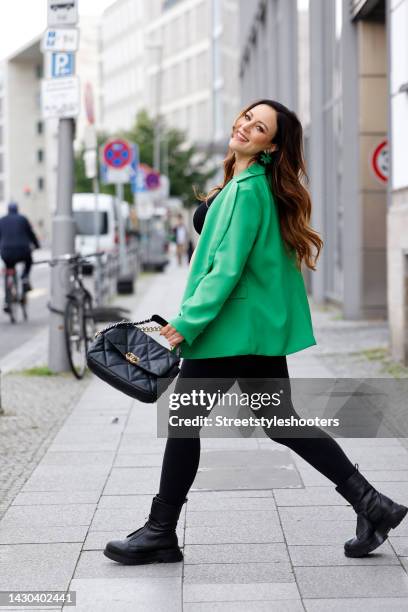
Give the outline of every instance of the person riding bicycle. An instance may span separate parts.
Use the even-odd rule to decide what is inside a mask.
[[[40,243],[27,218],[18,212],[18,206],[14,201],[8,204],[8,214],[0,218],[0,255],[7,269],[13,269],[17,263],[24,262],[25,266],[22,276],[23,291],[30,291],[32,288],[29,281],[29,275],[32,264],[31,245],[35,248],[40,248]]]

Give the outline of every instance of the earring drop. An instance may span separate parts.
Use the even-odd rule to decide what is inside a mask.
[[[267,151],[263,151],[260,157],[260,161],[265,165],[271,163],[272,159],[272,155]]]

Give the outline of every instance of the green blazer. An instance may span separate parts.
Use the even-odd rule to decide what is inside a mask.
[[[287,355],[316,344],[313,332],[310,311],[302,274],[296,267],[294,254],[288,256],[281,237],[277,207],[262,165],[255,163],[228,182],[212,203],[207,213],[202,231],[195,250],[178,316],[168,321],[185,339],[180,345],[181,356],[188,359],[209,358],[249,354],[258,355]]]

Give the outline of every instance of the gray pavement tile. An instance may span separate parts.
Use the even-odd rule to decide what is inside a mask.
[[[240,529],[244,529],[249,521],[254,525],[261,527],[273,523],[279,523],[279,518],[275,509],[271,508],[270,510],[208,510],[200,512],[198,511],[187,514],[187,525],[192,528],[197,526],[206,527],[226,526],[233,525]]]
[[[266,470],[265,468],[248,467],[244,468],[225,468],[219,467],[212,469],[207,469],[200,467],[193,486],[195,490],[203,489],[206,490],[224,490],[228,488],[235,489],[265,489],[293,487],[302,487],[302,482],[297,471],[294,467],[282,468],[284,467],[271,467]]]
[[[175,577],[163,578],[156,580],[149,577],[142,581],[135,580],[133,576],[126,579],[122,578],[110,579],[103,578],[85,579],[73,579],[70,588],[76,592],[77,604],[74,612],[181,612],[182,607],[181,594],[181,578]]]
[[[246,498],[244,497],[253,498],[272,498],[272,492],[268,490],[260,489],[262,490],[238,490],[227,489],[223,490],[211,492],[193,491],[189,491],[188,496],[188,501],[195,501],[197,500],[201,501],[212,500],[224,498]]]
[[[186,545],[184,549],[184,561],[186,565],[193,564],[224,564],[247,563],[266,563],[273,564],[290,569],[290,563],[286,545],[282,543],[256,544],[247,544],[238,544]]]
[[[397,536],[390,535],[388,539],[395,552],[399,556],[408,556],[408,536],[401,536],[395,535]],[[399,533],[391,531],[391,533]]]
[[[366,598],[314,599],[304,599],[303,602],[307,612],[344,612],[345,608],[349,612],[366,612],[368,609],[371,612],[382,612],[386,611],[399,612],[405,612],[408,608],[408,598],[370,598]]]
[[[248,601],[242,602],[237,601],[229,602],[217,602],[185,603],[183,607],[183,612],[304,612],[304,608],[300,600],[277,600],[273,601],[260,601],[252,602]]]
[[[399,558],[403,566],[408,573],[408,557],[400,556],[399,557]]]
[[[48,451],[44,456],[40,464],[42,466],[51,465],[56,466],[60,465],[67,466],[111,466],[115,456],[114,452],[84,452],[79,454],[75,452],[68,452]]]
[[[200,496],[193,496],[190,492],[188,495],[187,509],[188,513],[194,514],[195,512],[232,510],[230,511],[259,511],[276,510],[275,502],[272,497],[218,497],[213,494],[202,493]]]
[[[156,494],[158,489],[161,470],[155,467],[153,468],[146,467],[138,468],[135,467],[131,468],[113,468],[107,481],[105,486],[104,493],[108,495],[114,495],[126,493],[131,494],[139,493],[148,494]]]
[[[48,465],[39,465],[22,488],[22,492],[39,491],[44,491],[48,492],[57,491],[88,491],[92,490],[101,491],[104,486],[110,470],[110,466],[86,466],[82,467],[78,466]]]
[[[344,542],[354,536],[356,527],[356,519],[345,521],[324,521],[311,523],[308,519],[302,520],[282,520],[282,524],[288,545],[338,545],[343,550]]]
[[[401,503],[408,506],[408,482],[379,482],[371,481],[371,484],[381,492],[399,503]]]
[[[185,534],[185,544],[208,544],[239,543],[256,543],[283,542],[284,540],[281,528],[277,520],[265,525],[253,525],[249,520],[246,526],[238,528],[235,524],[207,527],[189,527],[187,522]]]
[[[274,563],[230,563],[222,564],[218,563],[210,564],[203,564],[185,565],[184,570],[184,585],[189,584],[244,584],[289,582],[294,581],[294,575],[288,563],[286,566]]]
[[[294,506],[290,507],[280,507],[278,511],[284,525],[285,523],[293,521],[297,522],[304,521],[311,523],[328,523],[333,524],[333,521],[351,521],[356,522],[356,516],[357,516],[351,506],[335,506],[331,507],[327,506]]]
[[[174,577],[182,577],[183,562],[171,563],[161,563],[133,566],[129,566],[118,563],[107,558],[98,551],[83,551],[80,557],[74,576],[75,579],[91,579],[98,578],[113,579],[130,578],[136,582],[144,582],[148,579],[159,580],[163,578]]]
[[[201,453],[200,464],[203,468],[232,467],[253,467],[269,469],[271,467],[286,467],[293,464],[291,454],[285,447],[283,451],[276,448],[271,449],[237,450],[229,450],[225,451],[219,450],[206,450]]]
[[[133,494],[125,495],[127,494],[119,495],[107,495],[103,494],[100,498],[98,505],[98,509],[118,508],[123,509],[133,509],[139,512],[142,511],[149,512],[153,498],[151,494],[141,494],[137,495]]]
[[[408,597],[408,577],[402,567],[380,566],[357,566],[351,567],[320,567],[317,573],[316,567],[298,567],[294,568],[300,592],[303,598],[345,598],[360,597]]]
[[[150,510],[150,503],[148,507],[146,507],[137,509],[129,507],[122,508],[118,507],[104,508],[98,508],[95,513],[94,517],[91,524],[91,529],[97,531],[112,530],[116,529],[132,531],[135,524],[144,524],[148,518]],[[184,524],[184,512],[180,516],[179,524],[182,528]]]
[[[185,603],[196,602],[249,602],[252,604],[258,601],[277,600],[295,600],[300,599],[299,592],[295,582],[282,582],[278,583],[229,584],[184,584],[183,591],[183,599]]]
[[[136,453],[123,453],[117,455],[114,463],[114,467],[161,467],[163,459],[163,453],[153,453],[146,454]]]
[[[22,506],[10,506],[5,515],[2,519],[0,525],[2,529],[17,527],[27,525],[31,528],[39,526],[44,526],[57,527],[90,525],[95,509],[95,504],[76,504],[74,505],[54,505],[46,506],[42,505]]]
[[[274,490],[274,496],[278,507],[283,506],[343,506],[347,505],[347,501],[335,491],[334,486],[333,488],[318,486],[310,486],[304,489],[293,489],[289,490],[283,489],[278,489]]]
[[[83,548],[85,550],[103,550],[107,542],[112,540],[125,539],[127,535],[143,525],[145,521],[135,522],[130,530],[124,529],[119,529],[99,531],[94,531],[90,530],[86,535]],[[184,525],[180,522],[177,527],[176,534],[177,532],[179,546],[182,547],[184,543],[184,536],[185,532]]]
[[[368,469],[361,472],[370,483],[375,482],[379,483],[384,482],[386,483],[391,482],[408,482],[408,470],[404,469],[398,470],[374,470]]]
[[[81,543],[60,543],[56,544],[36,544],[0,545],[0,590],[65,590],[68,586],[81,549]]]
[[[85,538],[88,529],[88,525],[80,526],[67,526],[63,527],[43,526],[32,526],[29,524],[18,527],[3,527],[0,523],[0,544],[29,544],[54,543],[83,542]]]
[[[258,442],[258,438],[240,438],[236,437],[226,438],[207,438],[203,437],[202,440],[202,447],[201,447],[203,451],[210,449],[227,450],[247,450],[256,449],[259,447]],[[268,442],[271,444],[271,441]]]
[[[306,546],[298,545],[289,545],[289,553],[293,566],[331,566],[370,565],[399,565],[398,559],[388,542],[385,542],[378,550],[363,558],[346,558],[342,547],[337,545],[310,545]]]
[[[393,447],[399,449],[403,448],[403,447],[398,439],[390,437],[384,438],[369,438],[335,438],[344,450],[349,449],[354,450],[354,449],[358,450],[364,447],[367,448],[389,448]]]
[[[20,492],[16,497],[12,503],[12,505],[21,505],[26,506],[37,505],[82,504],[90,503],[95,505],[98,501],[100,496],[100,491],[82,491],[48,492],[42,491],[40,492]]]
[[[123,437],[121,439],[118,454],[127,453],[163,453],[166,443],[166,438],[158,438],[154,435],[148,438],[140,438],[136,439],[133,433],[131,434],[124,433]]]

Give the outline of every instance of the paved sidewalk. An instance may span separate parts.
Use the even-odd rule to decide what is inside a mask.
[[[121,537],[145,523],[153,494],[157,493],[165,439],[156,438],[156,407],[139,403],[94,378],[54,439],[47,452],[0,523],[0,590],[76,590],[77,612],[156,612],[309,611],[314,612],[408,610],[408,520],[376,553],[365,559],[347,559],[343,553],[343,541],[353,535],[356,517],[328,480],[284,447],[267,439],[203,439],[200,469],[183,511],[178,529],[179,540],[184,549],[184,563],[124,567],[105,558],[102,551],[107,540]],[[398,440],[388,439],[341,440],[342,446],[365,475],[385,493],[408,504],[408,453]],[[165,274],[157,275],[133,301],[136,321],[156,312],[167,318],[177,313],[187,271],[172,265]],[[333,375],[320,358],[328,346],[321,347],[330,317],[316,311],[318,345],[287,357],[291,377],[329,377]],[[338,352],[351,336],[359,348],[367,346],[369,326],[337,322],[342,331],[330,340]],[[375,343],[382,345],[387,341],[385,324],[378,322]]]

